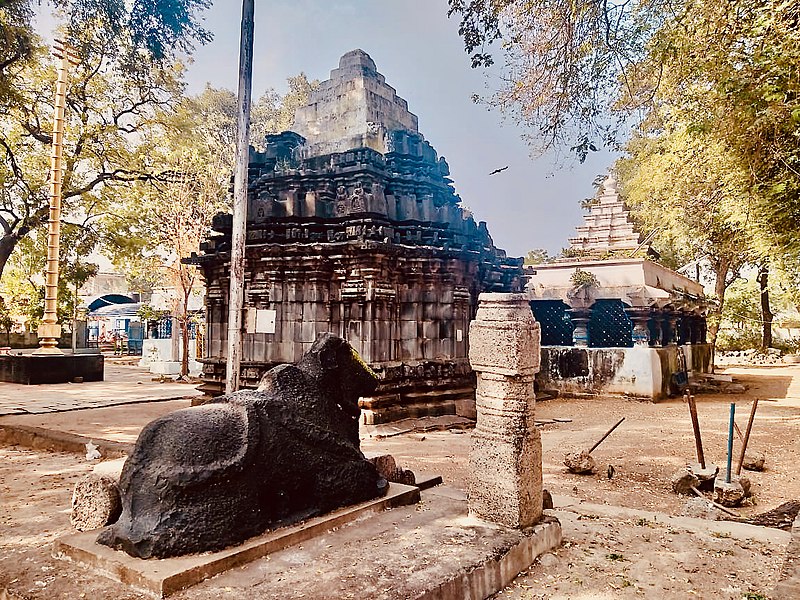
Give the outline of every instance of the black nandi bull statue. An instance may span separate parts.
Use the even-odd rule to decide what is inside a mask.
[[[141,558],[174,556],[223,549],[270,529],[383,495],[389,486],[360,451],[358,433],[359,397],[373,392],[378,379],[347,342],[331,334],[322,334],[296,365],[281,365],[266,373],[257,391],[242,391],[219,398],[210,403],[173,412],[146,425],[122,471],[120,485],[123,510],[119,521],[101,532],[97,541]]]

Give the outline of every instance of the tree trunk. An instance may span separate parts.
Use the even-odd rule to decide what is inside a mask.
[[[725,259],[722,259],[713,265],[715,277],[715,293],[718,300],[718,304],[713,310],[709,316],[707,323],[708,342],[711,346],[711,362],[710,366],[712,374],[714,371],[714,366],[717,336],[721,320],[727,286],[727,278],[730,270],[729,261]]]
[[[769,269],[768,265],[762,265],[759,270],[757,280],[759,284],[762,321],[762,343],[761,348],[765,351],[772,346],[772,325],[774,316],[770,307],[770,303],[768,285],[768,279]]]
[[[184,286],[183,295],[181,324],[182,328],[182,340],[181,373],[182,377],[188,377],[189,373],[189,347],[190,341],[189,318],[188,302],[191,291],[191,286]]]
[[[5,266],[9,258],[13,252],[18,242],[17,236],[10,234],[5,234],[0,239],[0,281],[2,277]]]
[[[189,373],[189,351],[190,335],[188,318],[185,317],[181,322],[182,328],[182,346],[181,369],[181,375],[184,377],[188,377]]]

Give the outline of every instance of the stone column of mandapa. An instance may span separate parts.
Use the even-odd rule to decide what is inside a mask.
[[[509,527],[524,529],[535,525],[542,516],[542,461],[541,438],[534,421],[535,400],[533,381],[540,364],[540,326],[534,319],[525,294],[484,293],[480,295],[476,318],[469,327],[469,360],[477,375],[477,389],[476,393],[477,419],[470,456],[471,477],[468,486],[469,511],[474,516]]]
[[[632,335],[634,346],[645,347],[649,347],[650,341],[650,333],[648,323],[650,316],[650,309],[639,307],[626,307],[625,312],[633,324]]]

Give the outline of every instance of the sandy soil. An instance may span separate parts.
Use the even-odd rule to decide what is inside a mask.
[[[674,526],[658,516],[679,514],[687,499],[671,493],[670,474],[695,456],[687,406],[679,399],[657,404],[609,398],[593,400],[557,399],[537,404],[537,419],[572,419],[566,423],[547,424],[542,428],[544,485],[568,506],[556,506],[564,529],[564,546],[542,557],[497,598],[533,599],[546,598],[585,599],[687,597],[732,599],[767,597],[777,578],[787,537],[781,531],[757,540],[745,535],[728,536],[704,527]],[[0,448],[0,600],[74,598],[129,600],[148,597],[82,568],[50,557],[52,540],[71,532],[68,513],[73,484],[92,467],[80,455],[49,453],[15,447]],[[800,421],[800,366],[729,369],[750,390],[739,396],[698,396],[698,409],[707,459],[724,469],[729,403],[736,402],[739,427],[745,427],[752,397],[761,398],[750,446],[767,454],[767,471],[750,474],[756,504],[739,509],[743,516],[763,511],[790,499],[800,499],[800,471],[796,462]],[[463,489],[468,475],[469,432],[452,431],[405,435],[382,440],[364,440],[365,451],[390,451],[402,465],[420,472],[442,474],[447,485]],[[595,476],[568,475],[561,460],[570,448],[588,448],[622,415],[627,419],[593,454],[600,468]],[[588,507],[588,503],[626,507],[645,511],[633,517],[614,517]],[[607,478],[607,465],[614,465],[614,477]]]

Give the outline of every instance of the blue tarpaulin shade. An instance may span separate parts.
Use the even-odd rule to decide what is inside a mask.
[[[102,315],[109,316],[116,315],[116,313],[110,313],[106,312],[98,313],[102,308],[128,308],[132,305],[136,306],[132,314],[136,313],[140,307],[140,303],[136,303],[131,297],[120,294],[107,294],[93,299],[87,306],[87,314],[90,316],[98,316]]]

